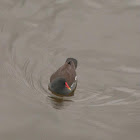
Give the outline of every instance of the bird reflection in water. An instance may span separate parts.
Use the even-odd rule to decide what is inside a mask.
[[[74,101],[62,98],[51,96],[49,96],[49,98],[53,107],[53,108],[58,109],[63,109],[67,106],[70,105],[71,101],[72,102]]]

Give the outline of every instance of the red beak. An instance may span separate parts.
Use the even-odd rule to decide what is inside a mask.
[[[65,82],[65,85],[70,91],[71,89],[68,84],[69,83]]]

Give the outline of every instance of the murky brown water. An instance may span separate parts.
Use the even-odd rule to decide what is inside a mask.
[[[140,0],[105,0],[36,0],[0,0],[0,140],[73,140],[139,140],[140,138]],[[78,86],[74,97],[66,98],[65,101],[59,99],[55,100],[49,97],[48,85],[50,76],[55,70],[63,64],[67,57],[73,57],[78,59],[79,65],[77,70],[78,78]]]

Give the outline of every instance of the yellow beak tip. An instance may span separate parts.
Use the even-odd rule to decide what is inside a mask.
[[[67,88],[70,90],[71,90],[71,88]]]

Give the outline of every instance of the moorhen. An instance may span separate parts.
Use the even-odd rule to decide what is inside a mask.
[[[76,67],[77,69],[77,60],[73,58],[67,58],[65,64],[62,66],[54,73],[52,75],[50,78],[50,84],[48,85],[48,89],[53,93],[60,96],[70,96],[74,95],[74,92],[76,88],[77,84]]]

